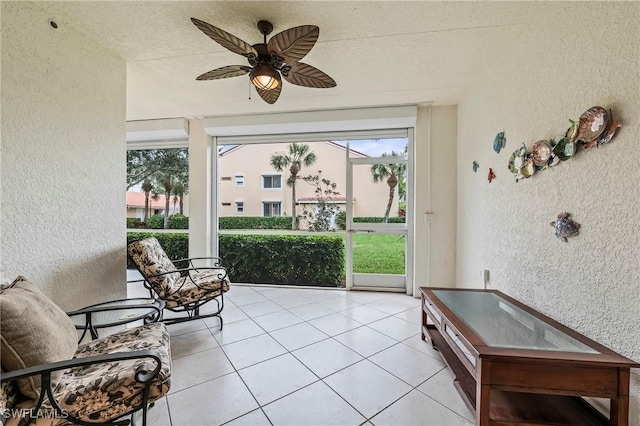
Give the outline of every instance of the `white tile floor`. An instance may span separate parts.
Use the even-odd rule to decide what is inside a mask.
[[[236,285],[226,294],[223,315],[225,323],[221,332],[217,318],[201,320],[170,326],[173,364],[172,385],[169,395],[150,410],[149,426],[248,425],[391,425],[395,426],[424,425],[472,425],[473,417],[453,387],[452,378],[436,351],[420,339],[420,300],[401,294],[375,292],[352,292],[318,289],[297,289]],[[130,287],[130,297],[146,295]]]

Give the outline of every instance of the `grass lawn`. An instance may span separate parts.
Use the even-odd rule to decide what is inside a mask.
[[[401,274],[405,274],[405,244],[406,240],[403,236],[395,235],[369,234],[355,234],[353,242],[354,266],[354,273],[361,273]]]

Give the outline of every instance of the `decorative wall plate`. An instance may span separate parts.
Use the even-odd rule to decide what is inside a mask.
[[[535,142],[532,148],[532,154],[533,162],[538,169],[543,168],[547,166],[552,155],[553,149],[550,142],[543,140]]]
[[[598,106],[594,106],[585,111],[580,118],[578,128],[577,134],[574,140],[588,143],[599,137],[607,127],[608,123],[608,113],[605,108]]]

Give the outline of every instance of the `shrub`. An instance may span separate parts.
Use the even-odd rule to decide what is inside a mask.
[[[153,229],[163,229],[164,225],[164,216],[161,214],[154,214],[149,217],[147,221],[148,228]]]
[[[383,223],[383,217],[354,217],[353,220],[354,222],[377,223]],[[405,223],[405,217],[389,217],[388,222],[389,223]]]
[[[234,217],[219,217],[219,229],[225,230],[230,229],[278,229],[291,230],[291,217],[283,216],[257,217],[245,216],[238,216]]]
[[[242,235],[224,234],[219,236],[221,263],[227,269],[232,282],[240,282],[278,284],[296,284],[314,286],[327,286],[336,287],[342,284],[345,257],[343,237],[322,236],[256,235]],[[188,258],[188,245],[189,237],[187,233],[171,233],[133,232],[127,234],[127,244],[149,237],[156,237],[170,259]],[[127,267],[136,268],[130,262]]]
[[[225,234],[219,236],[220,254],[223,259],[222,263],[227,269],[233,282],[241,282],[275,284],[296,284],[314,286],[330,286],[334,287],[342,285],[344,259],[345,258],[343,237],[323,236],[271,235],[239,235]]]
[[[341,210],[337,213],[336,218],[336,225],[338,229],[342,230],[346,230],[346,211]]]
[[[127,222],[127,228],[135,228],[140,226],[138,225],[142,223],[139,218],[133,217],[128,217],[126,218]]]
[[[189,219],[186,215],[174,214],[176,215],[171,215],[169,218],[169,228],[172,229],[188,229],[189,225]]]

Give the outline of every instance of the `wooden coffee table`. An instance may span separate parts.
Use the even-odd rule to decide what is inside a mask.
[[[628,425],[630,368],[638,368],[640,365],[496,290],[439,289],[422,287],[422,338],[429,336],[434,347],[439,351],[456,377],[454,383],[468,406],[476,412],[476,425],[548,425],[552,424],[573,425]],[[597,397],[610,399],[610,415],[607,419],[581,397]]]

